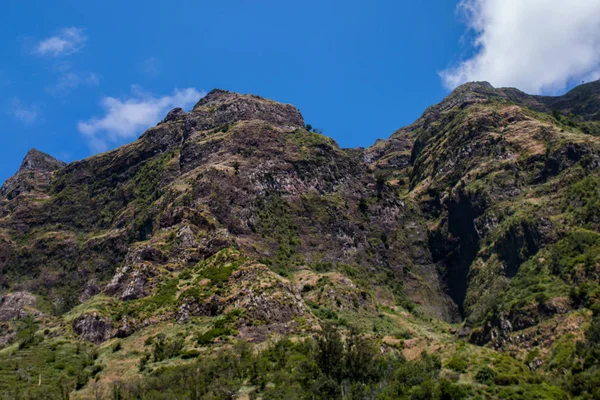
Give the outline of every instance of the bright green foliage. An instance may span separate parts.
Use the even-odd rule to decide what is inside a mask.
[[[580,181],[573,184],[568,191],[565,205],[569,211],[573,212],[579,222],[580,222],[586,227],[592,229],[600,229],[600,178],[591,174]]]
[[[212,285],[221,287],[228,281],[231,274],[245,262],[246,258],[237,251],[233,249],[223,249],[208,259],[204,260],[197,264],[196,269],[198,270],[200,279],[209,279]]]
[[[159,288],[156,294],[153,296],[143,300],[143,308],[152,311],[158,310],[162,308],[169,307],[175,304],[176,299],[175,296],[177,292],[178,285],[179,279],[172,279],[163,283]]]
[[[168,338],[163,334],[158,334],[154,339],[152,345],[152,352],[153,358],[155,362],[161,361],[179,356],[183,349],[185,343],[183,337]]]
[[[468,366],[467,360],[463,357],[460,356],[462,355],[455,355],[448,361],[447,366],[449,368],[457,372],[461,373],[466,371]]]
[[[152,202],[158,198],[160,194],[157,190],[159,186],[161,175],[165,165],[174,155],[171,153],[167,153],[157,158],[153,159],[141,167],[135,176],[134,179],[135,190],[134,191],[136,199],[142,204],[146,205]]]
[[[19,349],[24,349],[29,347],[44,339],[36,335],[38,328],[38,324],[32,316],[28,316],[18,321],[17,326],[17,330],[16,341],[18,344]]]
[[[44,343],[34,344],[13,354],[6,348],[0,355],[0,399],[66,399],[72,390],[79,389],[85,385],[103,369],[102,365],[97,362],[98,353],[94,346],[79,343],[75,344],[66,342],[46,341]]]
[[[243,310],[237,309],[232,311],[215,321],[212,328],[207,331],[197,335],[197,341],[199,345],[207,346],[213,343],[215,339],[235,334],[237,333],[234,327],[239,317],[243,314]]]
[[[325,326],[322,334],[318,335],[315,341],[309,339],[295,343],[284,339],[257,353],[246,344],[240,343],[228,350],[223,350],[216,355],[206,356],[192,364],[162,368],[139,381],[115,383],[112,391],[114,399],[145,398],[229,399],[243,387],[250,391],[251,398],[280,399],[399,399],[467,399],[472,391],[468,386],[456,384],[440,378],[441,364],[439,357],[424,354],[418,361],[410,362],[397,354],[381,355],[373,346],[371,340],[351,330],[345,340],[333,326]]]

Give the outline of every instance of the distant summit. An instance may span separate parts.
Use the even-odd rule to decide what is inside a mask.
[[[51,156],[36,149],[30,149],[23,160],[19,169],[19,172],[24,171],[32,171],[47,172],[54,171],[63,167],[67,164]]]
[[[279,103],[268,99],[253,95],[240,94],[219,89],[214,89],[198,102],[190,113],[198,122],[199,129],[210,129],[220,125],[229,124],[240,121],[256,120],[260,120],[280,126],[304,127],[304,119],[298,109],[292,105]]]
[[[12,199],[20,194],[39,190],[43,190],[47,187],[54,172],[61,169],[67,165],[51,156],[36,149],[30,149],[27,153],[23,160],[19,169],[15,175],[7,180],[0,188],[0,196],[5,196]]]

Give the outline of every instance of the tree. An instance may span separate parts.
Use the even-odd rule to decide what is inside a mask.
[[[355,328],[352,327],[346,340],[345,375],[353,382],[359,381],[362,382],[366,382],[372,377],[373,373],[376,352],[371,342]]]
[[[318,347],[316,360],[322,372],[329,377],[340,381],[342,377],[344,356],[344,345],[339,332],[336,327],[329,323],[328,323],[323,326],[322,332],[317,338],[317,347]]]

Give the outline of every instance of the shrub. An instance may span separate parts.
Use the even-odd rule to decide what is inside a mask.
[[[493,383],[495,378],[496,378],[497,374],[495,371],[488,366],[483,366],[485,367],[480,368],[475,377],[475,380],[480,383],[485,384],[489,384]]]
[[[197,340],[198,344],[205,346],[211,344],[215,339],[223,336],[227,336],[232,334],[232,329],[225,327],[215,327],[197,336]]]
[[[189,359],[196,358],[199,356],[200,352],[196,350],[189,350],[182,353],[181,356],[182,359]]]
[[[19,321],[18,323],[16,339],[18,343],[18,348],[23,349],[31,346],[37,343],[41,338],[36,337],[36,333],[38,328],[38,324],[33,317],[27,316]]]
[[[117,352],[121,350],[122,346],[120,341],[116,341],[111,347],[111,349],[113,353]]]
[[[455,355],[448,361],[447,366],[450,369],[454,370],[454,371],[463,373],[467,370],[468,364],[466,360],[462,357],[458,355]]]
[[[153,343],[153,357],[155,362],[161,361],[179,356],[184,346],[184,338],[178,337],[171,339],[167,338],[165,334],[161,334],[157,335]]]
[[[462,385],[455,384],[445,379],[440,381],[439,388],[439,400],[458,400],[468,398],[470,395],[470,388]]]

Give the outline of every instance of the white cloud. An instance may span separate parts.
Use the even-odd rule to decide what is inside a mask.
[[[473,56],[440,73],[446,87],[453,88],[468,81],[487,80],[495,86],[513,86],[530,93],[555,93],[565,89],[567,85],[600,76],[600,0],[460,0],[459,11],[464,14],[468,26],[476,35],[472,44],[474,52]]]
[[[18,98],[13,98],[10,104],[9,109],[9,113],[17,119],[26,124],[31,124],[39,120],[41,116],[41,113],[38,106],[34,104],[30,105],[25,104]]]
[[[69,55],[77,52],[83,48],[87,40],[87,36],[84,34],[82,29],[74,27],[65,28],[58,32],[56,35],[43,40],[35,46],[34,53],[39,55],[57,57]]]
[[[163,118],[167,112],[176,107],[188,108],[196,103],[200,98],[204,96],[206,92],[200,92],[194,88],[175,89],[172,95],[160,97],[144,92],[138,86],[132,86],[132,96],[122,99],[111,97],[102,98],[101,105],[105,112],[104,116],[100,118],[94,117],[86,121],[79,121],[78,130],[87,137],[90,147],[95,151],[106,151],[110,145],[118,144],[126,140],[130,140],[138,135],[142,131],[155,124]]]

